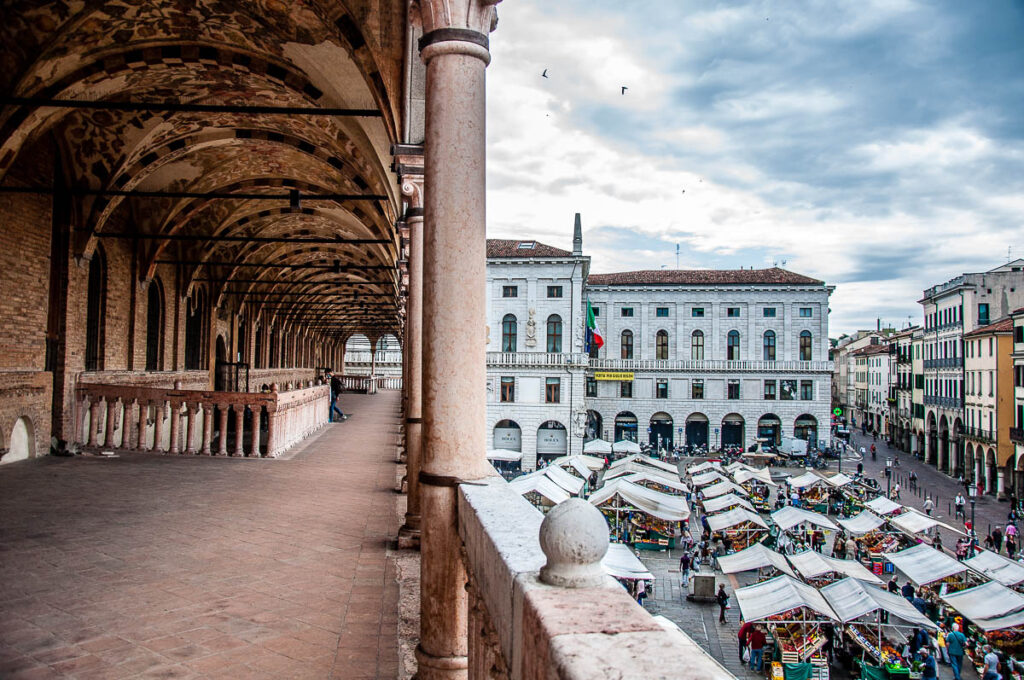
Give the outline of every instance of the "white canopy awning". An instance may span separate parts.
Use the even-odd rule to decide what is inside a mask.
[[[894,565],[916,585],[926,585],[947,577],[967,571],[967,567],[952,557],[929,546],[922,543],[902,551],[884,554]]]
[[[647,455],[639,453],[635,453],[624,458],[611,463],[608,469],[613,470],[628,464],[633,463],[644,465],[672,474],[678,478],[679,476],[678,466],[670,463],[665,462]],[[623,442],[618,442],[616,446],[621,443]]]
[[[789,556],[789,560],[795,569],[805,578],[815,578],[828,573],[834,573],[858,579],[867,582],[881,585],[883,581],[869,571],[861,564],[854,560],[846,560],[829,557],[812,550],[808,550]]]
[[[974,557],[964,561],[970,568],[1006,586],[1013,586],[1024,582],[1024,565],[988,550],[980,550]]]
[[[653,483],[672,489],[675,493],[684,494],[688,491],[688,487],[680,481],[671,479],[658,473],[658,471],[651,469],[645,469],[644,471],[636,472],[622,476],[613,478],[611,481],[618,479],[645,486],[644,482]]]
[[[705,512],[709,514],[718,512],[736,506],[742,507],[752,512],[755,511],[752,505],[745,499],[733,493],[730,493],[725,495],[716,497],[711,499],[705,499],[701,502]]]
[[[612,453],[612,445],[607,441],[600,439],[594,439],[584,444],[583,451],[587,454],[599,454],[603,455]]]
[[[703,494],[704,498],[712,498],[733,492],[739,495],[746,496],[750,495],[742,487],[727,480],[724,480],[710,486],[706,487],[701,490]]]
[[[601,562],[605,572],[617,578],[635,580],[653,580],[654,576],[650,573],[629,547],[621,544],[613,543],[608,545],[608,550]]]
[[[550,465],[532,474],[541,473],[548,477],[570,494],[577,496],[582,492],[585,484],[585,480],[575,476],[563,468],[556,465]]]
[[[973,621],[977,619],[991,619],[1024,610],[1024,595],[1008,588],[1000,583],[991,581],[982,585],[941,596],[944,601],[965,617]]]
[[[838,474],[825,478],[826,483],[834,487],[841,487],[854,482],[854,480],[843,473],[838,473]]]
[[[757,514],[745,509],[737,507],[722,513],[707,516],[708,523],[712,531],[719,531],[748,522],[752,523],[764,528],[768,528],[768,526],[762,518]]]
[[[934,519],[931,517],[912,508],[906,508],[906,511],[900,514],[890,516],[888,520],[893,526],[911,535],[923,533],[931,529],[936,526],[941,526],[958,534],[964,534],[961,531],[947,524]]]
[[[570,495],[546,476],[542,475],[525,475],[511,481],[508,486],[521,495],[525,495],[530,492],[535,492],[555,505],[569,499]]]
[[[642,449],[638,443],[627,440],[621,440],[612,444],[612,451],[617,453],[640,454]]]
[[[885,521],[868,510],[864,510],[854,517],[847,519],[837,519],[837,522],[848,532],[855,535],[862,535],[875,530],[884,525]]]
[[[880,609],[914,626],[936,629],[937,625],[923,615],[907,600],[900,596],[861,582],[854,578],[847,578],[824,586],[820,592],[844,624]]]
[[[721,464],[717,461],[705,461],[701,463],[691,465],[686,469],[687,474],[692,475],[700,474],[702,472],[713,469],[721,469]]]
[[[788,482],[791,487],[797,489],[804,488],[808,488],[815,485],[825,483],[824,478],[812,472],[807,472],[802,475],[788,479]]]
[[[778,486],[772,479],[770,471],[766,468],[755,469],[749,468],[736,470],[733,474],[734,481],[739,484],[743,484],[749,481],[757,481],[772,486]]]
[[[824,515],[814,512],[791,506],[786,506],[770,514],[771,518],[776,525],[784,531],[802,523],[808,523],[825,529],[834,530],[838,529],[837,525]]]
[[[737,573],[771,567],[791,576],[796,576],[782,554],[767,548],[762,543],[755,543],[749,547],[732,554],[718,558],[718,564],[722,571],[727,574]]]
[[[523,454],[522,452],[509,449],[490,449],[486,451],[486,456],[489,460],[508,461],[518,461],[522,459]]]
[[[798,608],[805,607],[829,619],[838,620],[837,616],[828,603],[818,590],[787,575],[781,575],[767,581],[736,590],[735,594],[744,620],[749,622],[762,620],[768,617]]]
[[[561,467],[571,472],[575,472],[577,476],[584,480],[588,480],[592,472],[586,463],[582,460],[583,456],[567,456],[550,461],[550,465]]]
[[[724,468],[727,473],[732,474],[742,469],[753,470],[756,468],[740,461],[736,461],[728,465]]]
[[[606,471],[602,481],[607,482],[615,479],[636,474],[641,474],[660,479],[664,479],[668,482],[680,483],[678,474],[674,474],[655,468],[635,462],[631,462],[613,469]]]
[[[710,485],[722,480],[729,480],[726,476],[717,471],[711,470],[691,477],[690,482],[693,487],[701,487]]]
[[[971,621],[985,632],[1013,628],[1024,627],[1024,611],[1020,611],[993,618],[979,618]]]
[[[600,506],[618,495],[620,501],[652,516],[667,521],[678,522],[687,520],[691,514],[685,499],[646,488],[621,479],[607,483],[600,489],[590,496],[589,501],[596,506]]]
[[[887,515],[899,510],[904,506],[891,500],[884,496],[879,496],[872,500],[865,503],[865,506],[880,515]]]

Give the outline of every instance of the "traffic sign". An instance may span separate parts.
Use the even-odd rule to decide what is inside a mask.
[[[843,412],[842,408],[838,407],[837,407],[833,409],[833,415],[837,416],[841,416]]]

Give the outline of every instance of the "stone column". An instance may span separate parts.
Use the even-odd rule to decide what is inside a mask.
[[[213,404],[206,403],[202,405],[203,415],[203,435],[201,451],[203,455],[211,455],[211,446],[213,430]]]
[[[115,430],[117,426],[118,402],[118,398],[112,398],[107,400],[107,409],[104,432],[104,447],[111,448],[115,448],[117,445],[115,441]]]
[[[232,407],[235,413],[236,439],[234,451],[231,456],[244,457],[244,405],[235,403]]]
[[[88,439],[88,445],[96,448],[98,439],[100,412],[100,397],[90,397],[90,415]]]
[[[162,396],[159,401],[153,404],[154,410],[154,438],[152,446],[150,450],[159,452],[163,452],[162,444],[165,409],[165,402]]]
[[[260,431],[262,407],[258,403],[251,406],[251,420],[252,436],[250,446],[250,457],[255,457],[257,458],[261,456],[260,443]]]
[[[138,417],[136,449],[140,451],[146,450],[146,440],[148,421],[149,402],[141,398],[137,400]]]
[[[228,418],[230,405],[226,404],[219,404],[219,422],[218,426],[219,436],[218,450],[217,455],[222,456],[227,456]]]
[[[178,455],[180,447],[180,431],[181,409],[181,403],[172,400],[170,412],[171,413],[170,432],[170,438],[169,453]]]
[[[186,433],[185,452],[189,455],[196,455],[197,451],[195,440],[195,431],[198,415],[201,409],[201,405],[197,404],[186,404],[186,408],[185,412],[187,420],[186,429]]]
[[[406,224],[409,230],[408,274],[409,278],[403,357],[403,389],[405,396],[405,445],[408,495],[405,522],[399,533],[399,547],[419,548],[421,535],[421,509],[419,475],[422,464],[422,370],[423,247],[423,187],[422,176],[403,178],[402,191],[408,198],[410,206],[406,213]]]
[[[416,654],[419,680],[461,680],[467,678],[467,578],[456,521],[457,480],[479,479],[493,472],[486,459],[485,326],[486,305],[485,168],[485,69],[489,59],[487,35],[496,19],[492,0],[422,0],[419,5],[425,33],[420,41],[421,56],[426,65],[425,200],[423,291],[423,454],[420,487],[422,526],[421,597],[421,635]]]

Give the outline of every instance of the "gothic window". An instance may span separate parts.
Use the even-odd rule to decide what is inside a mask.
[[[661,360],[667,360],[669,357],[669,340],[668,333],[663,330],[659,330],[656,335],[656,359]]]
[[[801,361],[812,361],[812,335],[810,331],[805,330],[800,333],[799,338],[799,357]]]
[[[704,360],[704,336],[703,332],[699,330],[694,330],[691,336],[691,360]]]
[[[155,278],[148,283],[147,300],[147,324],[146,347],[146,371],[153,371],[161,370],[161,364],[163,340],[163,323],[164,315],[162,287],[159,279]]]
[[[740,360],[740,335],[738,331],[732,330],[727,334],[727,360]]]
[[[511,314],[504,315],[502,323],[502,352],[515,352],[517,345],[517,321],[515,316]]]
[[[551,315],[547,321],[547,352],[552,353],[560,353],[562,350],[562,321],[560,315]]]
[[[86,329],[85,367],[87,371],[103,370],[104,343],[104,326],[107,283],[107,270],[104,252],[98,247],[90,260],[88,287]]]
[[[776,358],[776,335],[774,331],[769,330],[764,333],[763,340],[763,359],[766,361],[774,361]]]
[[[621,333],[621,359],[633,359],[633,335],[632,331],[626,330]]]

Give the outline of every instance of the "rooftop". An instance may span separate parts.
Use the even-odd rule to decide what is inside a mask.
[[[963,337],[968,337],[985,335],[1002,332],[1012,332],[1013,328],[1013,318],[1008,316],[1000,320],[985,326],[980,327],[968,333]]]
[[[823,285],[823,281],[791,272],[777,267],[762,269],[718,270],[648,270],[588,275],[588,285],[673,285],[740,284],[783,285],[789,284],[810,285]]]
[[[885,344],[872,344],[874,345],[869,345],[854,351],[853,354],[859,356],[866,356],[882,354],[889,354],[889,345]]]
[[[487,258],[520,258],[543,257],[572,257],[572,252],[531,240],[487,239]]]

